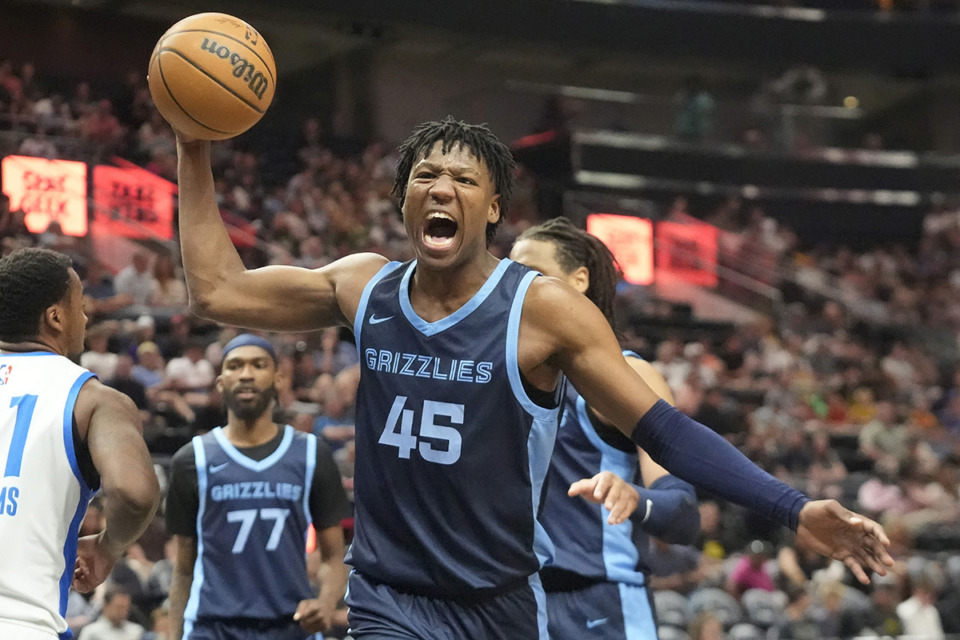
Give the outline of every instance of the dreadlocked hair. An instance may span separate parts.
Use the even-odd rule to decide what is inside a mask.
[[[401,208],[405,200],[408,180],[415,162],[430,152],[437,142],[441,142],[440,152],[444,155],[457,144],[466,148],[486,165],[497,193],[500,197],[500,216],[496,223],[488,223],[486,230],[487,246],[493,241],[498,227],[504,219],[513,189],[513,174],[516,164],[508,147],[499,140],[486,125],[471,125],[448,116],[443,120],[423,123],[417,126],[409,137],[400,145],[396,178],[392,193],[398,197]]]
[[[40,327],[40,320],[44,311],[64,298],[69,286],[69,270],[72,266],[72,260],[66,255],[46,249],[26,248],[17,250],[0,260],[0,341],[18,342],[38,337]]]
[[[575,226],[570,220],[561,216],[525,230],[519,237],[517,241],[526,239],[549,242],[554,245],[556,259],[561,268],[568,274],[581,267],[586,267],[589,273],[588,290],[584,293],[603,313],[611,327],[616,331],[614,304],[617,284],[623,275],[621,267],[608,247],[598,238]]]

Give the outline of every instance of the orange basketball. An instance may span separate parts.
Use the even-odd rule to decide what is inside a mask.
[[[148,83],[155,105],[166,120],[175,128],[192,137],[209,140],[227,139],[244,132],[261,119],[273,99],[276,83],[276,69],[273,54],[262,36],[246,22],[224,13],[201,13],[186,18],[173,25],[157,42],[149,64]]]

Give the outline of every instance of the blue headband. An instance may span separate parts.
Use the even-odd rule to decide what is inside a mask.
[[[254,346],[259,347],[267,351],[276,364],[277,358],[273,345],[265,339],[257,335],[246,333],[237,336],[231,340],[223,347],[222,354],[222,358],[225,359],[230,351],[238,347],[245,346]]]

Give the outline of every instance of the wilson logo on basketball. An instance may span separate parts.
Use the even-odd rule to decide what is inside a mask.
[[[258,99],[262,99],[269,85],[269,80],[262,72],[256,69],[256,65],[231,50],[227,47],[205,37],[200,50],[206,51],[224,60],[228,60],[233,67],[233,76],[244,81],[248,87]]]

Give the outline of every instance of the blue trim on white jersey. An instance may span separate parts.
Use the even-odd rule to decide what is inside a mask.
[[[317,440],[317,436],[311,433],[307,435],[306,463],[305,474],[305,483],[303,497],[303,508],[304,512],[307,517],[307,527],[313,522],[312,513],[310,509],[310,496],[312,492],[312,484],[314,477],[314,471],[316,467]]]
[[[78,376],[68,393],[64,408],[63,419],[63,433],[65,452],[71,468],[80,485],[81,492],[75,512],[68,529],[63,551],[64,563],[64,571],[59,580],[60,599],[59,604],[59,611],[61,616],[65,617],[67,608],[69,590],[72,582],[76,558],[79,528],[90,500],[94,491],[88,486],[80,470],[76,455],[73,434],[73,415],[77,397],[83,384],[91,378],[96,377],[93,373],[86,371]]]
[[[59,356],[60,354],[48,351],[19,352],[0,352],[0,357],[6,358],[7,357],[25,357],[48,356]]]
[[[79,467],[77,459],[73,434],[73,414],[77,398],[81,388],[90,378],[98,377],[91,372],[86,371],[77,378],[69,391],[65,404],[63,418],[63,435],[65,450],[71,469],[81,486],[82,492],[92,494],[93,490],[88,486]]]
[[[370,296],[376,284],[384,277],[393,271],[402,263],[395,261],[391,261],[382,267],[364,287],[354,320],[353,329],[355,340],[359,348],[363,321]]]
[[[240,465],[255,472],[263,471],[282,459],[292,444],[294,437],[294,430],[291,426],[285,425],[283,438],[275,451],[262,460],[256,461],[241,453],[229,440],[223,432],[222,426],[212,430],[212,434],[230,459]]]
[[[413,260],[402,277],[399,290],[399,304],[404,315],[415,329],[425,336],[435,335],[453,326],[473,312],[489,295],[496,287],[512,261],[504,259],[498,265],[494,271],[472,298],[450,315],[435,322],[426,322],[415,312],[409,298],[409,290],[410,282],[418,261]]]
[[[184,638],[188,638],[192,629],[200,603],[200,593],[204,579],[203,560],[204,542],[202,528],[202,520],[205,512],[208,480],[205,448],[200,436],[195,436],[192,440],[194,451],[197,474],[199,504],[196,518],[197,540],[197,553],[190,592],[184,613]]]
[[[546,600],[546,594],[542,585],[539,573],[534,573],[529,577],[528,582],[534,595],[537,607],[538,633],[538,640],[549,640],[548,621],[548,612]]]
[[[649,640],[658,636],[653,612],[646,587],[621,583],[618,585],[625,632],[625,640]]]

